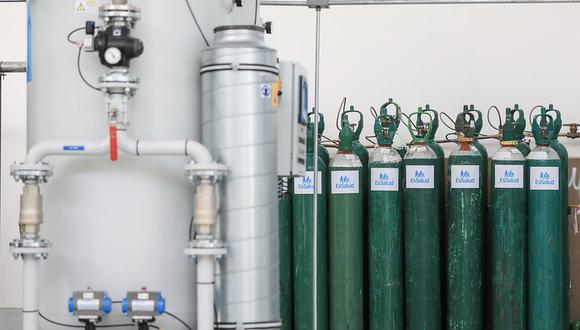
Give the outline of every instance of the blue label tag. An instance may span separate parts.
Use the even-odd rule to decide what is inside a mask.
[[[85,147],[81,145],[74,145],[66,146],[66,144],[63,148],[64,151],[84,151],[85,149]]]

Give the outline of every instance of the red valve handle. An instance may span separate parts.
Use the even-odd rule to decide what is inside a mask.
[[[116,161],[118,158],[118,146],[117,131],[117,127],[115,126],[110,126],[109,130],[110,142],[110,157],[111,161]]]

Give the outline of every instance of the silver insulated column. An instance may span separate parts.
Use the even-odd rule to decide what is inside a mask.
[[[277,117],[275,108],[277,88],[278,70],[276,51],[265,46],[263,28],[256,26],[223,26],[215,29],[214,44],[203,52],[201,61],[203,141],[217,160],[228,166],[228,175],[221,188],[222,197],[219,224],[219,236],[227,245],[228,252],[219,262],[216,268],[216,289],[217,329],[271,328],[279,328],[278,235],[277,188]]]

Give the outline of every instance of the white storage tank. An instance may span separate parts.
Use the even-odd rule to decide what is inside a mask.
[[[40,310],[46,317],[69,324],[79,324],[67,311],[67,299],[73,291],[90,287],[96,290],[106,290],[114,301],[121,300],[127,291],[133,291],[145,286],[151,290],[161,291],[167,302],[167,310],[178,315],[193,326],[195,318],[195,265],[182,253],[189,240],[189,228],[192,215],[192,186],[182,174],[186,157],[132,157],[119,153],[119,161],[113,162],[107,157],[49,157],[45,160],[54,165],[54,176],[43,186],[45,223],[41,228],[41,236],[53,242],[48,260],[40,263]],[[140,78],[140,87],[131,102],[129,134],[134,137],[152,140],[201,138],[200,53],[206,46],[183,0],[131,0],[131,4],[141,8],[141,17],[131,35],[142,40],[145,47],[144,54],[131,62],[131,73]],[[97,141],[107,137],[108,130],[103,95],[83,84],[77,71],[77,47],[67,41],[67,35],[76,28],[84,27],[87,20],[99,22],[97,5],[110,1],[30,0],[31,44],[30,78],[28,94],[28,147],[45,140]],[[234,24],[254,24],[256,12],[255,1],[245,1],[245,8],[235,9],[231,0],[216,1],[190,0],[203,31],[211,44],[213,27]],[[82,53],[81,70],[89,82],[96,84],[99,76],[109,70],[100,64],[96,53]],[[131,323],[120,312],[120,305],[113,305],[113,311],[103,323]],[[155,323],[165,329],[183,329],[182,325],[164,315]],[[72,40],[82,40],[84,31],[71,35]],[[41,329],[60,328],[41,321]]]

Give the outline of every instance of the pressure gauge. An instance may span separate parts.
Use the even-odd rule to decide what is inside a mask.
[[[120,62],[122,58],[122,54],[120,50],[118,48],[114,47],[109,47],[105,52],[104,56],[107,63],[111,65],[115,65],[119,63]]]

